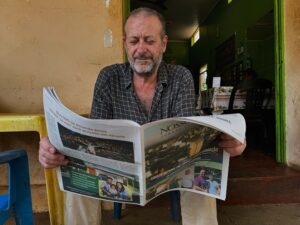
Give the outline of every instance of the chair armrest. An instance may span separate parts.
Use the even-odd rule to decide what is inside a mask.
[[[13,150],[9,150],[2,152],[0,152],[0,162],[1,164],[9,162],[16,159],[27,155],[26,151],[22,149],[15,149]]]

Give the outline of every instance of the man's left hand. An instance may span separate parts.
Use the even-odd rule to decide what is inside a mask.
[[[226,134],[221,134],[219,143],[219,147],[223,148],[226,151],[231,155],[229,156],[237,156],[242,154],[246,147],[246,140],[245,138],[244,143],[242,143],[230,136]]]

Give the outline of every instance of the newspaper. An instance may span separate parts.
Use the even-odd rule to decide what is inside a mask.
[[[245,122],[243,117],[239,114],[168,118],[142,125],[136,123],[132,121],[112,119],[112,120],[91,119],[78,115],[63,105],[55,92],[54,88],[48,87],[43,90],[44,109],[48,134],[51,144],[69,159],[68,165],[57,168],[57,173],[60,189],[86,196],[111,201],[144,205],[152,199],[163,193],[172,190],[185,190],[224,200],[226,196],[229,160],[229,154],[217,147],[217,139],[220,133],[226,133],[243,143],[245,134]]]

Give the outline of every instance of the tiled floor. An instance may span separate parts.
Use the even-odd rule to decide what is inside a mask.
[[[271,205],[251,205],[239,206],[241,205],[235,206],[225,206],[219,207],[218,211],[219,217],[219,225],[300,225],[300,204],[273,204]]]
[[[273,204],[271,205],[262,205],[230,206],[218,206],[218,211],[219,225],[300,225],[300,204]],[[170,225],[174,225],[170,218],[170,210],[166,207],[136,207],[123,210],[123,216],[120,221],[112,219],[112,211],[104,211],[103,216],[103,221],[102,225]],[[35,225],[50,225],[48,215],[44,213],[45,214],[37,214],[36,217]],[[11,221],[5,225],[12,225],[15,223]]]

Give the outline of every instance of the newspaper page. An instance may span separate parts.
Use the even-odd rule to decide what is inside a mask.
[[[229,154],[218,147],[217,139],[221,132],[226,133],[243,142],[245,131],[245,126],[243,117],[239,114],[232,114],[228,115],[208,116],[197,117],[175,118],[150,123],[143,126],[144,132],[145,164],[146,201],[149,201],[158,195],[170,190],[178,190],[183,189],[198,193],[199,191],[205,195],[224,200],[226,195],[229,160]]]
[[[121,120],[95,120],[85,118],[76,114],[64,106],[60,101],[53,88],[44,88],[44,108],[48,135],[51,143],[63,154],[67,156],[69,160],[69,165],[58,167],[57,172],[60,189],[64,191],[69,191],[90,197],[101,198],[106,200],[126,202],[136,204],[144,204],[144,195],[142,186],[143,178],[142,160],[141,159],[140,127],[136,122]]]
[[[221,132],[226,133],[240,141],[244,142],[245,130],[245,122],[243,117],[239,114],[172,118],[164,119],[146,124],[142,126],[134,122],[126,120],[98,120],[85,118],[71,111],[61,103],[53,88],[44,88],[44,106],[48,133],[50,141],[60,152],[68,157],[69,165],[58,168],[57,173],[61,190],[68,191],[87,196],[107,200],[143,205],[160,194],[170,190],[186,190],[225,200],[227,184],[229,160],[229,154],[217,147],[217,139]]]

